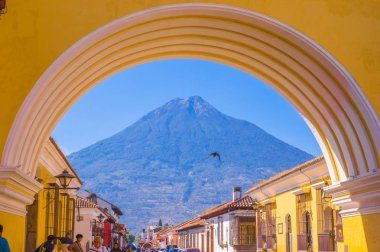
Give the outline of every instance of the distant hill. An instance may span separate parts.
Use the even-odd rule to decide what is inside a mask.
[[[163,223],[175,224],[193,216],[208,208],[230,199],[232,186],[242,186],[244,190],[262,180],[314,157],[272,136],[252,123],[230,117],[220,112],[200,97],[194,96],[183,99],[175,99],[156,109],[122,131],[112,136],[68,156],[70,162],[85,182],[85,188],[95,193],[120,207],[124,213],[123,220],[132,232],[140,231],[149,224],[156,223],[162,217]],[[221,154],[221,159],[208,157],[214,150]]]

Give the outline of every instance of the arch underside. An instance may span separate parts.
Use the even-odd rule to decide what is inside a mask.
[[[40,79],[28,96],[18,114],[8,138],[2,159],[2,166],[11,167],[21,166],[20,169],[33,178],[39,157],[43,147],[57,124],[65,113],[81,96],[98,83],[116,73],[136,65],[155,60],[177,58],[193,58],[214,61],[240,69],[257,77],[275,89],[291,102],[313,128],[327,162],[332,182],[344,181],[350,178],[365,175],[379,169],[380,128],[378,118],[352,78],[329,54],[312,41],[296,31],[281,23],[256,13],[220,5],[184,4],[153,9],[120,19],[94,32],[76,43],[53,64]]]

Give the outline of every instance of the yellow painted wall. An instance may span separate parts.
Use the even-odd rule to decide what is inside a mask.
[[[45,231],[46,223],[46,207],[47,203],[46,194],[46,190],[41,190],[38,195],[38,199],[39,203],[38,208],[38,225],[37,236],[37,240],[36,244],[40,244],[45,241],[46,241],[48,233],[47,235]],[[46,168],[41,165],[39,167],[38,177],[43,180],[42,181],[41,183],[45,186],[43,187],[49,187],[49,186],[46,182],[48,178],[52,176],[52,174],[50,174]]]
[[[344,243],[342,247],[345,245],[349,248],[348,252],[360,252],[364,251],[375,252],[380,251],[380,214],[370,214],[366,215],[343,218],[343,227]]]
[[[46,241],[48,235],[54,235],[51,233],[46,233],[46,218],[47,194],[47,190],[41,190],[38,195],[39,204],[38,207],[38,223],[37,240],[37,244],[41,244],[42,242]],[[41,165],[39,167],[38,177],[41,179],[44,186],[46,188],[51,187],[49,186],[51,185],[47,184],[48,179],[52,177],[53,176],[46,168]],[[63,201],[64,197],[61,193],[59,196],[59,200]],[[54,190],[50,190],[51,193],[54,193]],[[66,224],[64,221],[63,225],[65,226]]]
[[[6,213],[0,211],[0,224],[3,225],[3,236],[7,239],[10,246],[11,251],[14,252],[22,252],[24,251],[25,229],[25,217],[15,215]]]
[[[371,214],[360,216],[343,218],[344,242],[337,242],[337,252],[346,252],[345,247],[347,247],[349,252],[375,252],[380,251],[380,214]],[[277,208],[276,217],[277,251],[285,251],[285,238],[286,226],[285,218],[287,214],[290,214],[292,222],[293,246],[294,251],[297,251],[297,229],[296,196],[289,191],[276,196],[275,199]],[[312,227],[313,247],[313,251],[318,251],[318,244],[317,237],[318,237],[317,222],[316,190],[311,189],[312,201],[311,207],[312,213]],[[278,234],[278,224],[283,223],[283,234]]]
[[[275,196],[276,206],[276,224],[277,246],[277,251],[285,251],[286,227],[286,219],[285,219],[288,214],[291,216],[291,227],[292,231],[293,249],[297,249],[297,224],[296,219],[297,221],[296,208],[296,196],[289,192]],[[278,233],[278,224],[283,223],[283,233],[281,234]]]
[[[79,2],[74,0],[61,1],[57,0],[37,1],[12,0],[7,2],[8,12],[0,17],[0,74],[1,78],[0,101],[0,153],[2,153],[9,130],[17,112],[26,96],[38,79],[51,63],[74,43],[91,32],[116,19],[144,9],[170,4],[197,2],[223,4],[249,9],[270,16],[291,26],[304,33],[325,48],[344,65],[359,83],[378,113],[380,112],[380,50],[378,46],[380,42],[380,34],[377,29],[380,25],[380,2],[355,0],[341,1],[322,0],[318,1],[302,0],[283,1],[273,0],[206,0],[200,1],[178,0],[146,0],[142,1],[128,0],[112,0],[108,1],[94,0],[83,0]]]

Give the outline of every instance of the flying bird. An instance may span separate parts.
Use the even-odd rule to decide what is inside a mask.
[[[217,157],[220,161],[221,159],[221,157],[219,153],[217,152],[213,152],[209,154],[211,155],[208,156],[208,158],[213,157]]]

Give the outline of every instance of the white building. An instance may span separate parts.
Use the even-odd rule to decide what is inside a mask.
[[[207,210],[199,216],[193,219],[183,222],[174,228],[178,233],[178,244],[180,248],[198,248],[203,252],[252,252],[256,251],[256,229],[255,212],[254,208],[255,202],[251,197],[247,196],[241,197],[241,187],[235,187],[233,191],[233,200]]]
[[[75,234],[82,234],[83,236],[82,244],[87,248],[92,244],[93,240],[93,229],[95,228],[92,224],[94,220],[98,220],[98,216],[104,213],[98,205],[86,199],[80,198],[82,197],[77,197],[76,202],[76,211],[77,211],[76,215],[77,217],[75,221]]]
[[[203,252],[207,251],[206,250],[206,237],[205,220],[198,217],[196,217],[177,226],[175,229],[178,233],[178,246],[181,248],[198,248]]]
[[[77,193],[76,208],[77,212],[77,216],[75,224],[76,230],[75,228],[76,233],[81,233],[84,237],[82,244],[91,245],[95,236],[100,236],[103,240],[103,245],[111,248],[116,241],[120,246],[124,246],[126,242],[124,238],[126,231],[125,226],[118,223],[118,219],[122,212],[118,207],[109,202],[86,190]]]
[[[241,187],[235,187],[233,193],[233,200],[206,211],[198,217],[205,220],[205,244],[201,242],[202,252],[252,252],[256,251],[256,230],[255,211],[253,207],[255,203],[251,197],[247,196],[241,197]]]

